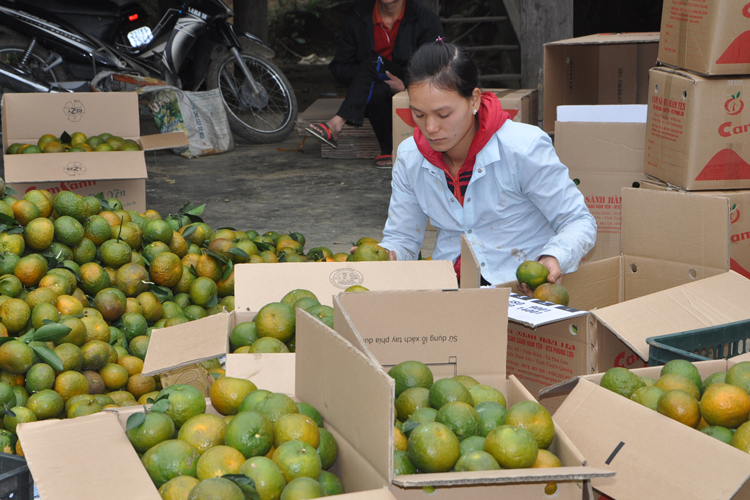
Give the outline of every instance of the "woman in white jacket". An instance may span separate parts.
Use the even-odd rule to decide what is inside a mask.
[[[436,260],[452,260],[460,279],[460,239],[463,234],[467,237],[480,263],[483,283],[496,284],[514,280],[516,268],[524,261],[537,260],[550,270],[548,281],[559,283],[563,274],[575,271],[584,255],[595,245],[596,223],[585,204],[583,196],[569,177],[568,169],[559,160],[548,135],[537,127],[511,121],[494,93],[479,91],[479,71],[465,49],[439,40],[422,46],[412,57],[407,70],[410,107],[417,126],[414,136],[401,143],[393,170],[390,206],[381,246],[389,250],[391,260],[415,260],[422,245],[428,217],[437,230],[437,239],[432,258]]]

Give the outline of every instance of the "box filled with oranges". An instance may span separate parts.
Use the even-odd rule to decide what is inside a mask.
[[[21,194],[34,189],[47,189],[53,194],[67,189],[83,196],[103,193],[106,198],[120,198],[124,208],[141,212],[146,211],[145,179],[148,178],[144,150],[168,149],[189,144],[183,132],[141,136],[137,93],[128,92],[68,94],[60,93],[41,94],[5,93],[2,99],[3,154],[6,183]]]
[[[279,498],[280,491],[294,484],[295,491],[339,491],[343,484],[342,500],[393,500],[393,496],[371,472],[369,465],[335,426],[334,421],[347,422],[347,414],[334,418],[333,412],[344,413],[350,404],[355,405],[362,386],[374,389],[389,388],[391,383],[364,355],[312,316],[303,313],[299,323],[303,353],[296,357],[296,375],[275,370],[261,382],[261,377],[247,380],[224,377],[214,384],[210,397],[205,399],[193,387],[173,386],[166,399],[158,399],[153,405],[119,408],[73,419],[40,421],[18,425],[19,438],[41,498],[51,500],[90,498],[93,491],[106,491],[107,499],[160,499],[165,488],[180,489],[202,488],[221,493],[210,498],[246,498],[225,478],[227,473],[254,498]],[[313,393],[327,394],[329,404],[315,412],[294,403],[314,400]],[[290,427],[290,434],[285,437],[278,433],[282,419],[305,420],[304,424]],[[288,439],[298,426],[304,429],[309,422],[315,431]],[[172,427],[160,439],[157,422],[167,419]],[[337,369],[353,373],[346,387],[342,385]],[[278,391],[290,385],[289,377],[296,390],[290,396]],[[348,478],[359,473],[360,481],[351,483]],[[318,445],[313,447],[313,435],[318,434]],[[327,370],[321,364],[325,359],[331,363]],[[336,443],[323,450],[321,443]],[[274,496],[264,496],[271,490],[278,490]],[[252,401],[252,410],[244,409]],[[193,498],[207,498],[196,493]]]
[[[735,442],[731,428],[741,427],[746,420],[750,401],[743,389],[721,381],[731,381],[733,371],[740,380],[750,369],[750,353],[732,358],[693,362],[692,374],[683,367],[666,370],[667,365],[633,369],[623,375],[625,368],[617,376],[621,382],[615,385],[604,383],[605,373],[582,376],[546,389],[540,396],[567,394],[566,399],[555,414],[555,418],[585,455],[592,466],[618,471],[616,477],[592,480],[594,488],[614,499],[643,498],[644,492],[651,498],[707,499],[745,499],[750,488],[750,458],[747,438],[742,442]],[[647,377],[655,387],[635,396],[625,397],[629,391],[625,376],[640,378],[639,387]],[[733,433],[739,439],[750,434],[750,423]],[[738,419],[735,410],[740,403],[744,408]],[[694,375],[695,383],[679,379]],[[657,398],[648,397],[648,391],[658,392]],[[703,396],[694,397],[693,391],[701,392]],[[700,389],[696,386],[698,381],[705,381]],[[738,392],[744,402],[732,394]],[[677,360],[683,364],[691,364],[684,360]]]
[[[507,305],[510,290],[506,289],[385,291],[366,294],[340,294],[334,301],[336,331],[368,356],[371,364],[377,368],[382,383],[359,386],[360,394],[349,401],[349,409],[331,414],[332,421],[345,440],[353,443],[380,480],[399,499],[430,497],[460,499],[515,498],[533,499],[560,498],[586,498],[589,478],[609,476],[601,469],[587,467],[586,459],[546,411],[513,375],[506,377]],[[364,368],[338,366],[330,356],[321,360],[321,369],[338,374],[338,384],[344,391]],[[332,407],[336,392],[310,391],[313,406]],[[365,474],[348,478],[354,484],[367,478]],[[521,430],[532,414],[537,423]]]

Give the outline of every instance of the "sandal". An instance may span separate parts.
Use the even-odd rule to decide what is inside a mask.
[[[374,167],[381,169],[391,169],[393,165],[392,156],[391,154],[381,154],[376,157],[374,161]]]
[[[306,132],[325,143],[333,148],[337,148],[337,144],[332,130],[325,122],[320,122],[316,123],[312,123],[304,128]]]

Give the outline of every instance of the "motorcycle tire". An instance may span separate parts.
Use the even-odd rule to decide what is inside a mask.
[[[246,79],[241,69],[236,67],[233,54],[228,51],[223,51],[215,57],[209,66],[206,78],[206,86],[209,90],[220,88],[231,129],[237,135],[254,143],[273,143],[283,141],[295,127],[298,112],[296,96],[288,80],[278,67],[266,58],[252,53],[242,52],[241,55],[256,82],[262,86],[267,94],[258,99],[248,97],[247,84],[242,88]],[[237,94],[245,90],[245,97]]]
[[[19,66],[30,44],[29,41],[19,37],[3,35],[0,38],[0,61],[23,71],[31,71],[32,75],[38,79],[47,83],[54,83],[66,80],[66,74],[61,64],[44,73],[42,68],[51,55],[45,48],[38,44],[34,48],[30,55],[25,69]],[[0,95],[6,90],[1,87],[0,88]]]

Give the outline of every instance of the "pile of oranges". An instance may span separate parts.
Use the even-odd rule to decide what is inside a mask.
[[[188,498],[221,498],[227,500],[250,498],[269,500],[284,498],[314,498],[343,493],[342,481],[334,474],[326,470],[333,466],[338,455],[338,445],[333,435],[323,427],[323,420],[319,412],[309,404],[295,402],[290,396],[259,389],[249,380],[221,376],[213,383],[210,390],[210,404],[208,408],[201,392],[189,385],[174,385],[164,389],[153,398],[154,403],[146,411],[133,414],[128,419],[126,433],[163,499]]]
[[[668,417],[746,452],[750,452],[750,362],[741,362],[734,365],[727,371],[712,373],[703,380],[697,367],[687,360],[677,359],[668,362],[663,367],[657,380],[638,375],[624,368],[612,368],[603,375],[600,385]]]
[[[535,400],[521,401],[507,408],[505,396],[498,389],[478,383],[474,378],[464,375],[433,381],[433,374],[429,367],[418,361],[405,361],[390,369],[388,374],[395,379],[396,403],[396,418],[394,432],[394,475],[456,471],[479,471],[518,468],[536,468],[561,467],[561,460],[548,449],[555,438],[555,426],[549,412]],[[551,482],[545,490],[551,495],[558,487]]]

